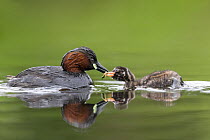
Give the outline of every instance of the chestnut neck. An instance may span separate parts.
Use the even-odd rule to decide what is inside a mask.
[[[66,118],[69,122],[76,122],[81,123],[87,119],[91,114],[92,113],[91,111],[91,107],[92,109],[93,105],[81,103],[76,103],[74,104],[70,104],[64,105],[63,109],[63,113]]]
[[[64,57],[62,62],[62,66],[65,71],[76,73],[84,72],[91,64],[87,56],[85,56],[87,55],[81,52],[71,52],[67,53]]]

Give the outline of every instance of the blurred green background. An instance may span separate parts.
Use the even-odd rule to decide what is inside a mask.
[[[21,71],[32,66],[51,65],[60,65],[61,57],[68,51],[77,47],[84,46],[90,47],[95,51],[100,62],[110,70],[119,65],[129,67],[138,78],[157,70],[171,69],[176,71],[183,76],[183,80],[209,80],[210,76],[209,72],[210,66],[210,38],[210,5],[209,0],[178,0],[174,1],[162,0],[107,0],[105,1],[97,0],[0,0],[0,44],[1,48],[0,63],[0,75],[2,80],[4,75],[16,75]],[[95,71],[88,72],[94,80],[100,79],[101,74]]]
[[[210,0],[177,0],[173,1],[167,0],[61,0],[0,0],[0,79],[4,79],[5,75],[15,75],[27,68],[35,66],[50,65],[60,65],[61,58],[67,51],[81,46],[85,46],[89,47],[95,51],[100,62],[110,70],[119,65],[129,67],[134,74],[139,78],[147,74],[157,70],[171,69],[176,71],[182,76],[184,80],[204,80],[209,81],[210,59]],[[42,109],[32,109],[25,107],[19,99],[3,97],[0,98],[0,135],[2,140],[21,139],[105,139],[130,139],[130,138],[151,140],[158,139],[164,140],[173,139],[178,139],[209,140],[209,124],[210,120],[209,101],[209,95],[196,92],[192,92],[182,91],[182,97],[171,107],[165,107],[162,102],[158,102],[142,98],[139,90],[135,99],[129,105],[129,109],[121,111],[114,110],[112,104],[107,105],[106,110],[97,118],[97,122],[85,133],[78,133],[62,120],[60,112],[60,108]],[[93,80],[101,80],[101,73],[94,71],[88,71],[89,74]],[[89,102],[94,103],[101,100],[100,94],[93,94]]]

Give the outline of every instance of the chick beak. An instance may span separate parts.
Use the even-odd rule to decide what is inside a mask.
[[[102,73],[108,72],[108,70],[98,62],[99,63],[93,64],[93,67],[97,70]]]
[[[115,73],[116,72],[105,72],[103,76],[101,77],[103,78],[107,76],[109,77],[113,77]]]
[[[114,102],[116,100],[113,98],[107,98],[105,99],[104,100],[104,101],[109,102]]]

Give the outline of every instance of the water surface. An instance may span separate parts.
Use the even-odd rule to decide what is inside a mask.
[[[27,89],[6,87],[4,82],[0,87],[0,109],[1,115],[0,119],[1,125],[1,130],[0,135],[5,139],[33,139],[67,139],[71,138],[78,139],[126,139],[133,137],[132,139],[191,139],[208,139],[208,134],[210,118],[209,103],[210,98],[209,93],[210,82],[206,81],[185,81],[186,85],[182,88],[177,90],[173,89],[164,90],[148,88],[149,89],[138,88],[134,91],[127,91],[123,90],[122,82],[106,81],[96,81],[99,83],[90,89],[71,90],[55,88],[45,88]]]

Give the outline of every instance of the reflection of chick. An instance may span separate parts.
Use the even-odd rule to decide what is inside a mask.
[[[107,103],[108,102],[103,101],[96,104],[85,104],[84,102],[74,103],[65,104],[62,108],[62,112],[63,118],[67,123],[75,127],[80,128],[87,128],[91,126],[94,122],[97,115],[101,113],[104,107]]]
[[[105,101],[113,102],[114,103],[114,107],[119,110],[127,109],[128,107],[128,103],[135,98],[135,91],[127,90],[119,92],[108,93],[110,94],[105,94],[101,95],[104,97],[102,97],[104,100]]]
[[[173,105],[172,102],[178,100],[181,96],[181,94],[179,93],[171,93],[159,92],[161,93],[155,92],[146,92],[141,94],[142,97],[151,99],[157,101],[161,101],[166,102],[166,106],[171,106]]]

